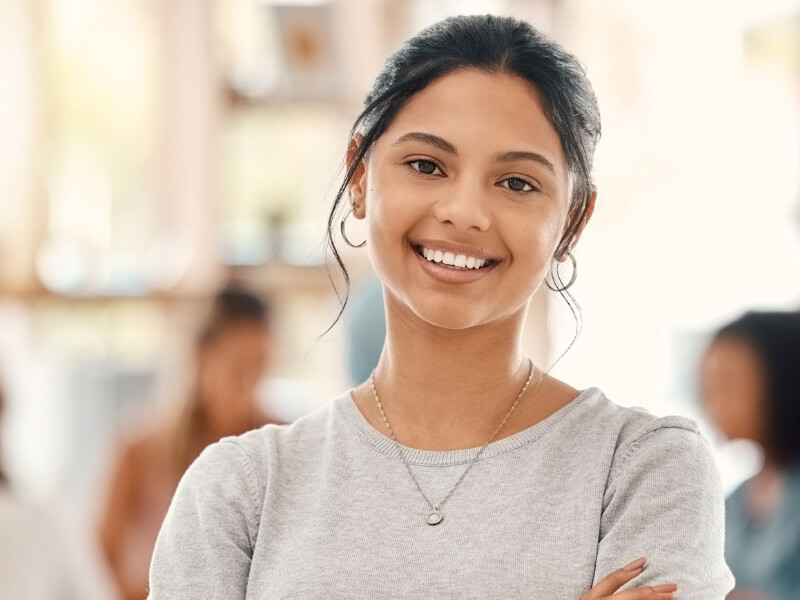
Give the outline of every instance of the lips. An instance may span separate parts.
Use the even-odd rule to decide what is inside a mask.
[[[422,257],[431,262],[447,267],[455,269],[472,270],[478,270],[487,268],[498,262],[495,260],[477,256],[467,253],[463,253],[447,250],[436,249],[422,245],[415,245],[414,250]]]

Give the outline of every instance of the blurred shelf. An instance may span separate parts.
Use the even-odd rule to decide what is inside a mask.
[[[229,267],[231,279],[244,282],[268,294],[297,293],[302,293],[318,295],[334,295],[331,279],[333,275],[325,265],[305,266],[294,265],[278,261],[273,261],[261,265]]]
[[[228,280],[239,281],[263,293],[273,295],[289,295],[297,293],[316,295],[334,295],[331,277],[325,265],[306,266],[294,265],[277,261],[273,261],[259,265],[226,267]],[[216,289],[210,289],[206,292],[174,290],[146,292],[139,294],[104,294],[100,293],[68,294],[55,293],[45,289],[23,290],[8,289],[0,286],[0,300],[11,300],[27,302],[55,301],[65,303],[88,304],[141,302],[162,302],[167,303],[202,300],[207,298],[214,293]]]

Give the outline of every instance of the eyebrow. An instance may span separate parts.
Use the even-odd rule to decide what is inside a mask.
[[[508,152],[499,153],[493,156],[494,162],[510,162],[526,160],[535,162],[540,164],[546,168],[555,176],[555,169],[551,161],[544,156],[538,153],[526,151],[512,151]]]
[[[396,146],[409,141],[416,141],[426,143],[450,154],[457,155],[457,151],[454,145],[442,138],[432,134],[417,132],[409,132],[400,137],[392,146]]]
[[[394,142],[393,147],[411,141],[416,141],[428,144],[453,155],[459,155],[454,145],[442,138],[432,134],[420,132],[410,132],[403,135]],[[496,154],[491,158],[495,162],[511,162],[527,160],[538,163],[546,168],[555,176],[555,168],[552,162],[544,156],[536,152],[524,151],[509,151]]]

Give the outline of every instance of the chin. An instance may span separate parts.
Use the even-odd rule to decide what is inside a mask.
[[[483,322],[477,321],[470,321],[450,315],[441,319],[424,319],[429,325],[446,330],[453,331],[459,331],[473,328],[483,324]]]
[[[474,306],[466,307],[462,307],[455,303],[448,303],[443,305],[419,307],[414,312],[416,316],[430,325],[447,330],[455,331],[468,329],[482,325],[486,323],[490,320],[485,314],[479,314]]]

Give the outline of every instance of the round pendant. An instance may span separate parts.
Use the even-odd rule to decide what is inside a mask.
[[[426,520],[427,524],[433,526],[437,525],[443,521],[443,516],[441,512],[435,509],[428,513]]]

